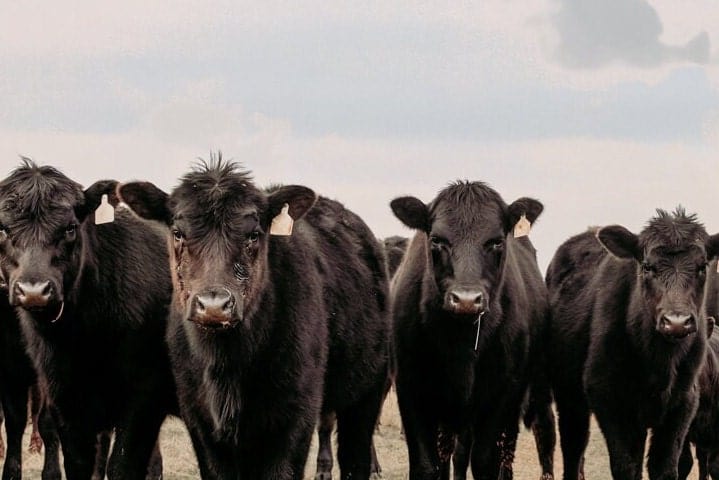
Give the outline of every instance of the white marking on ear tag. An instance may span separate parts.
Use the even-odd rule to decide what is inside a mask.
[[[101,198],[101,203],[95,212],[95,224],[98,225],[106,223],[110,223],[114,221],[114,210],[113,206],[108,203],[108,198],[107,194],[103,194]]]
[[[527,236],[529,233],[531,228],[531,224],[528,220],[524,214],[523,214],[518,221],[514,227],[513,235],[515,239],[516,238]]]
[[[289,208],[289,204],[284,204],[281,211],[272,221],[270,231],[270,235],[285,236],[290,236],[292,233],[293,225],[293,221],[292,217],[288,213]]]

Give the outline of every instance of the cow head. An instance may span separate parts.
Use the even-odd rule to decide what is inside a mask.
[[[33,318],[56,320],[62,315],[66,296],[78,274],[80,266],[80,255],[83,236],[82,225],[90,212],[99,204],[100,194],[113,189],[114,185],[111,181],[99,182],[84,192],[79,184],[71,180],[53,167],[36,165],[28,159],[23,159],[23,164],[0,183],[0,281],[8,290],[10,304],[32,313]]]
[[[656,330],[668,340],[677,341],[706,327],[704,322],[698,319],[703,299],[707,265],[709,260],[719,254],[719,234],[709,237],[695,215],[688,215],[679,207],[673,214],[659,210],[640,234],[636,235],[621,226],[608,226],[598,230],[597,237],[607,250],[616,257],[635,260],[637,267],[637,275],[642,279],[639,284],[645,308],[654,320]]]
[[[278,187],[268,194],[255,187],[248,172],[240,171],[235,164],[224,162],[219,158],[199,165],[181,179],[180,185],[169,195],[147,182],[134,182],[121,185],[118,190],[121,198],[131,209],[144,218],[165,222],[169,227],[169,243],[174,289],[174,305],[184,318],[207,329],[231,327],[252,316],[259,303],[263,288],[268,278],[268,256],[269,234],[272,219],[279,214],[286,203],[289,207],[289,215],[295,220],[301,218],[317,199],[312,190],[299,186]]]
[[[413,197],[401,197],[391,201],[391,207],[395,215],[407,226],[425,233],[429,254],[427,260],[433,273],[432,282],[436,291],[433,295],[446,311],[459,316],[476,316],[486,311],[500,281],[507,250],[508,235],[523,214],[532,224],[544,209],[538,200],[522,198],[507,206],[496,191],[482,182],[456,182],[446,188],[428,205]]]

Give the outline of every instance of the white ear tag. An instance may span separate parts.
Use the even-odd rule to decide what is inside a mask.
[[[103,194],[101,198],[101,203],[95,212],[95,224],[97,225],[106,223],[110,223],[114,221],[114,210],[113,206],[108,203],[108,198],[107,194]]]
[[[528,220],[524,214],[523,214],[518,221],[514,227],[513,235],[515,239],[516,238],[527,236],[529,233],[531,228],[531,224]]]
[[[285,236],[290,236],[292,233],[293,225],[293,221],[292,217],[288,213],[289,208],[289,204],[284,204],[281,211],[272,221],[270,231],[270,235]]]

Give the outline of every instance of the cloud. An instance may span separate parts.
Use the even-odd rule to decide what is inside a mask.
[[[679,62],[687,62],[705,64],[709,62],[710,53],[710,39],[706,30],[699,33],[683,45],[669,45],[662,42],[660,38],[663,32],[663,26],[657,11],[645,0],[560,0],[560,8],[553,20],[560,37],[556,58],[565,67],[582,69],[602,67],[617,62],[643,68],[656,67],[666,63]]]

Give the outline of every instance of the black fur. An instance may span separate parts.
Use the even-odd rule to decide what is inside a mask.
[[[475,479],[497,479],[501,471],[504,478],[511,478],[511,463],[518,427],[520,410],[531,380],[542,370],[541,339],[547,312],[546,290],[536,263],[535,251],[527,238],[513,238],[513,222],[523,214],[535,221],[542,208],[537,200],[521,199],[508,207],[495,191],[482,182],[458,182],[446,188],[428,205],[413,197],[401,197],[390,203],[395,215],[408,226],[419,230],[412,240],[393,281],[394,345],[398,362],[397,393],[409,451],[410,479],[435,479],[448,474],[448,461],[454,444],[452,438],[473,426],[472,470]],[[477,295],[473,308],[467,304],[454,311],[452,292]],[[477,316],[483,311],[476,351]],[[552,415],[548,409],[541,414]]]
[[[275,187],[266,193],[254,186],[248,173],[239,170],[236,165],[212,159],[186,175],[170,196],[147,184],[126,184],[119,189],[122,199],[136,210],[154,218],[170,218],[175,293],[168,331],[168,341],[183,417],[191,434],[203,478],[259,478],[286,479],[302,477],[312,433],[321,412],[336,412],[338,424],[339,464],[343,478],[368,479],[370,472],[370,443],[385,384],[388,357],[388,282],[382,248],[362,220],[336,202],[322,198],[316,201],[312,190],[296,186]],[[269,236],[271,220],[286,203],[295,222],[291,237]],[[206,314],[203,301],[220,295],[228,295],[221,313]]]
[[[96,440],[99,433],[115,429],[116,438],[108,469],[109,479],[143,479],[161,423],[174,404],[174,391],[164,339],[165,325],[171,290],[163,231],[160,227],[137,219],[127,211],[117,210],[114,223],[95,225],[93,212],[103,192],[112,197],[117,182],[100,182],[84,192],[80,186],[55,169],[26,161],[0,183],[0,253],[4,258],[2,271],[9,284],[10,300],[17,308],[28,354],[32,360],[56,421],[63,449],[67,480],[90,479],[95,462]],[[48,303],[40,308],[24,308],[19,282],[47,282]]]
[[[558,411],[565,480],[583,479],[583,455],[588,439],[590,411],[594,413],[606,439],[613,478],[619,480],[641,478],[647,429],[653,429],[648,458],[649,479],[675,479],[681,446],[700,398],[694,386],[706,352],[706,322],[699,318],[703,294],[708,236],[696,219],[679,208],[674,214],[659,211],[638,236],[619,226],[593,229],[568,240],[556,252],[547,272],[551,311],[549,370]],[[671,335],[663,331],[663,317],[687,315],[686,326],[696,323],[696,332]]]

